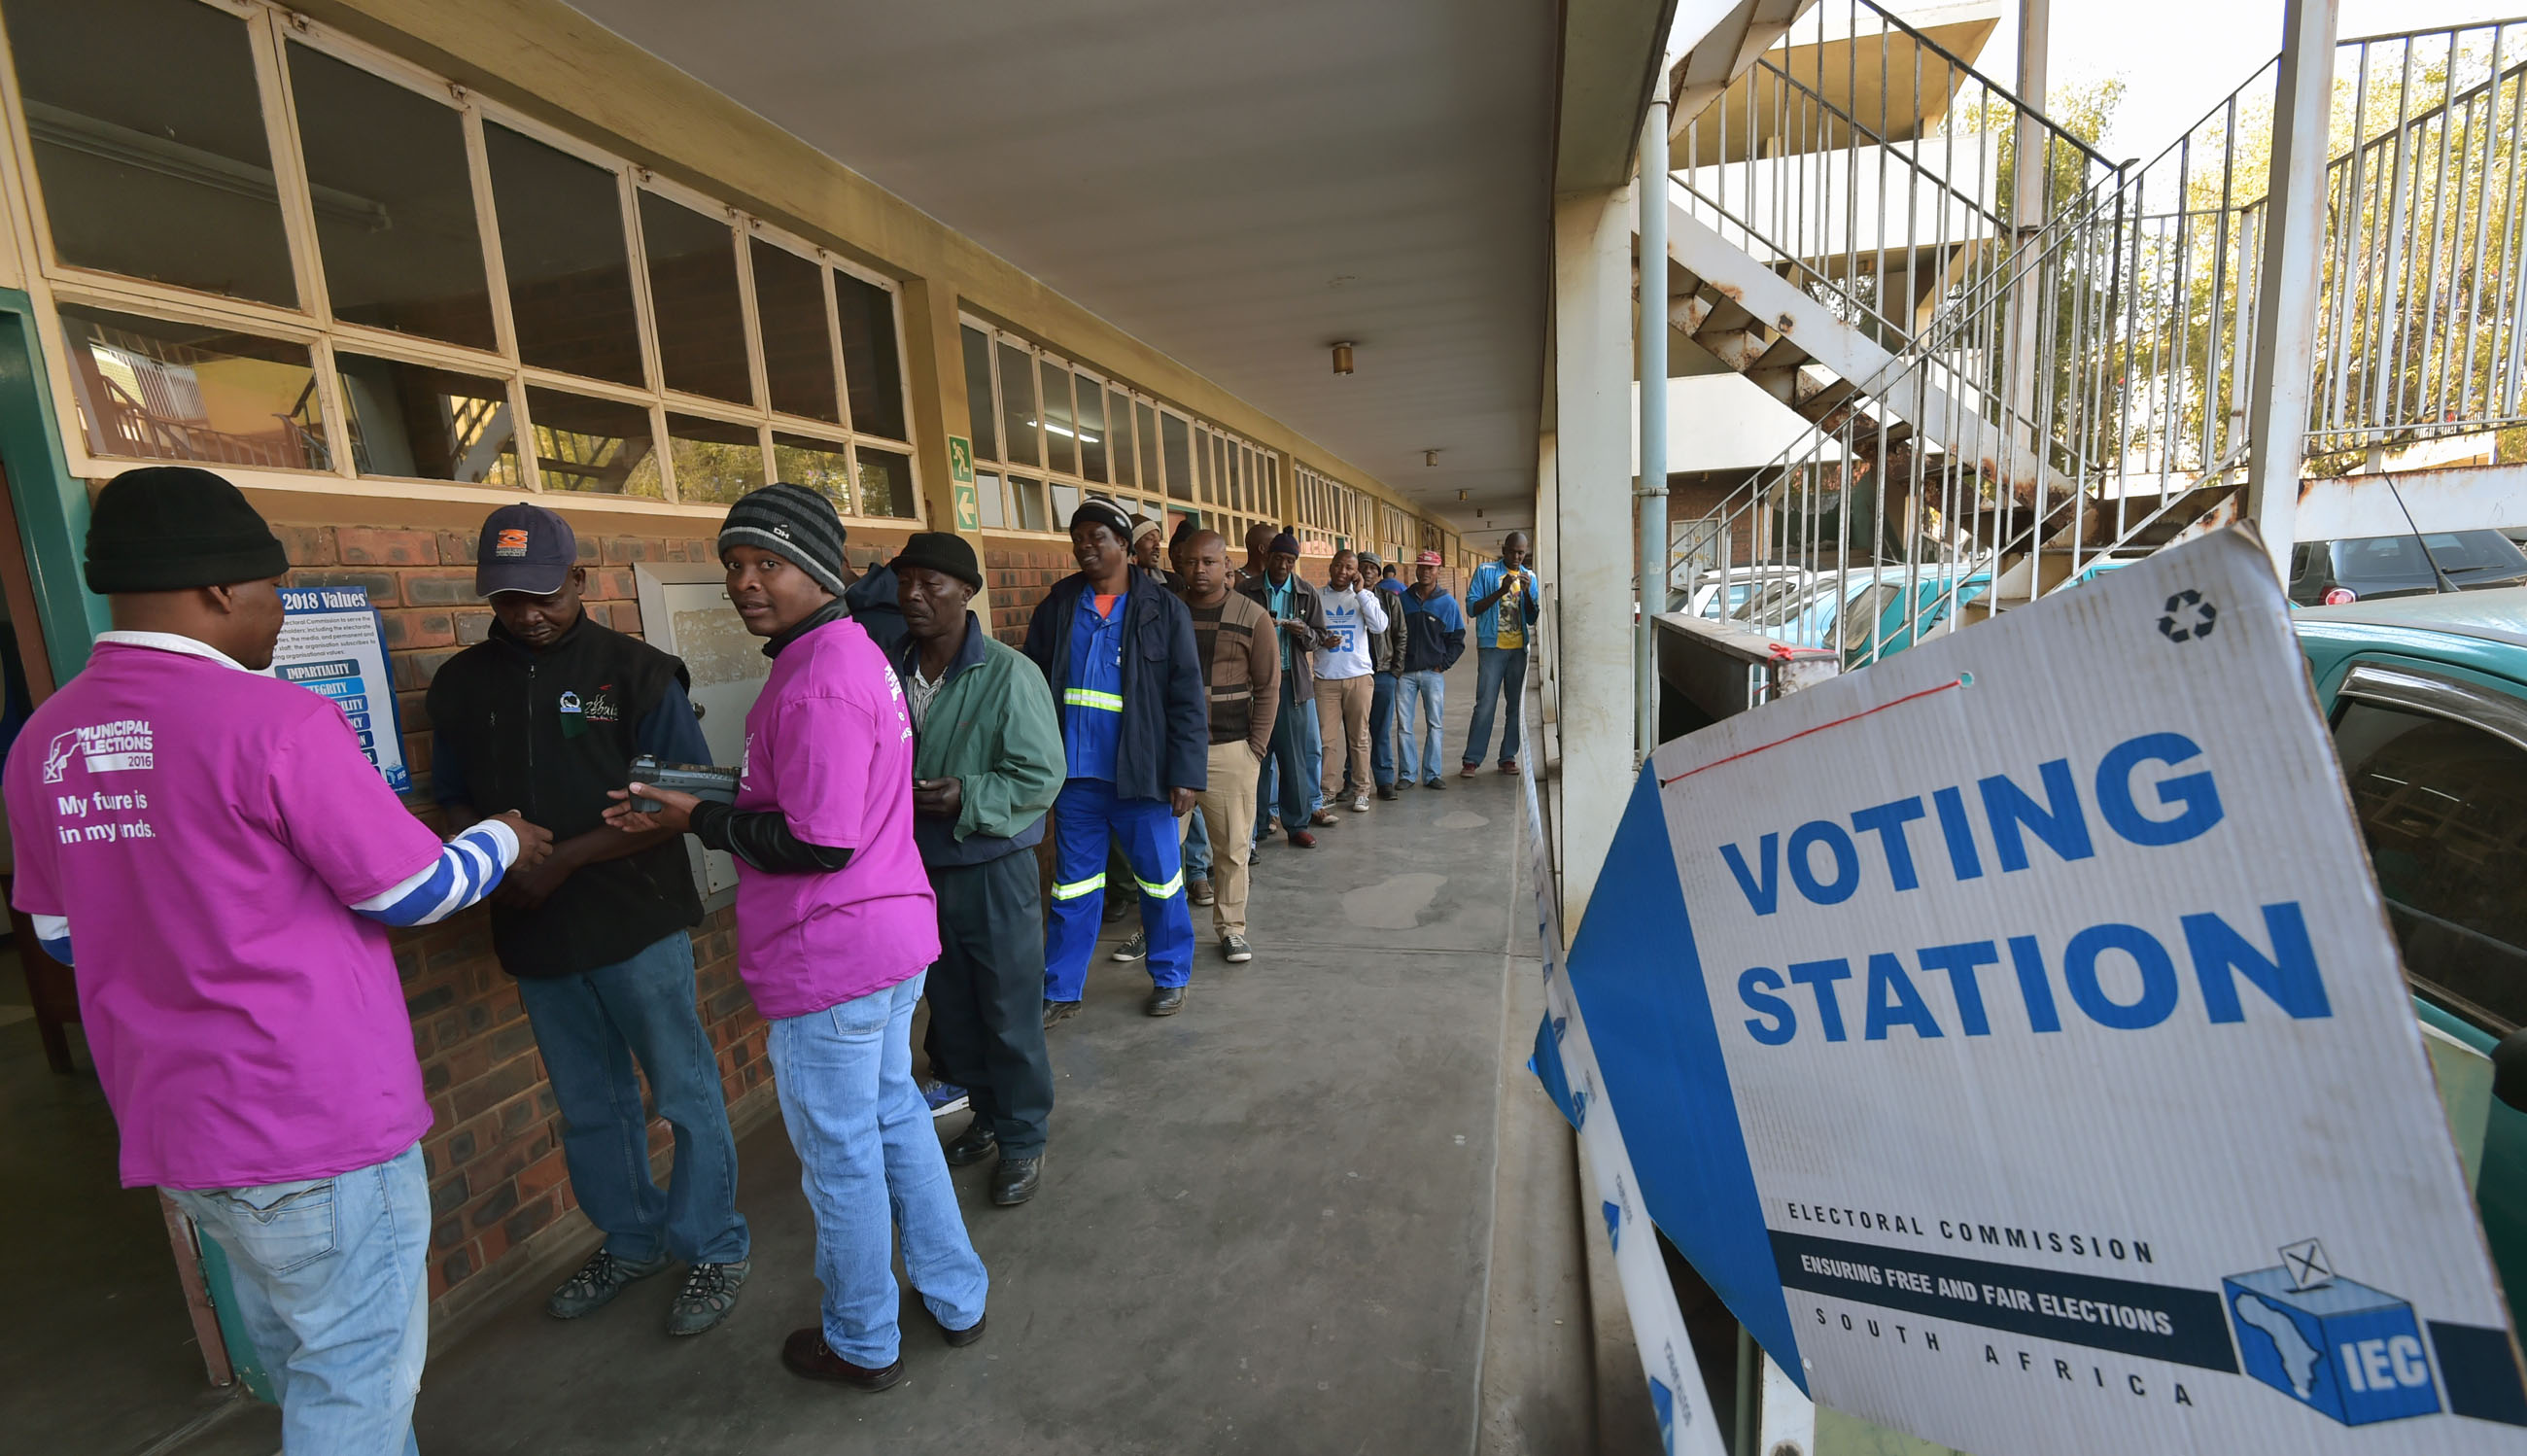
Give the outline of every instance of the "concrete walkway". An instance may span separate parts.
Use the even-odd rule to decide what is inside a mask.
[[[817,1319],[810,1226],[792,1151],[777,1121],[743,1140],[740,1202],[754,1227],[754,1270],[742,1306],[719,1331],[676,1341],[660,1331],[674,1277],[640,1285],[596,1318],[562,1326],[524,1299],[430,1366],[417,1418],[422,1448],[442,1453],[896,1453],[1468,1452],[1475,1442],[1493,1243],[1496,1119],[1527,1033],[1503,1034],[1506,975],[1534,975],[1519,783],[1486,767],[1476,780],[1456,777],[1475,667],[1471,651],[1451,678],[1445,793],[1418,789],[1323,831],[1314,853],[1275,841],[1263,853],[1249,917],[1257,958],[1240,968],[1219,962],[1198,908],[1202,946],[1186,1012],[1166,1020],[1141,1014],[1147,974],[1099,955],[1083,1014],[1052,1034],[1058,1090],[1044,1192],[1020,1210],[994,1209],[983,1192],[989,1164],[956,1172],[970,1229],[993,1276],[988,1336],[951,1351],[916,1301],[905,1298],[905,1381],[876,1396],[800,1381],[777,1363],[785,1334]],[[252,1417],[219,1432],[219,1449],[252,1449]]]

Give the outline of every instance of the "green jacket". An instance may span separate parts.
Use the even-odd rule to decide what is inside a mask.
[[[954,778],[960,781],[961,807],[956,820],[916,814],[915,834],[925,866],[980,864],[1041,842],[1046,815],[1065,780],[1066,760],[1054,705],[1043,672],[1025,655],[994,639],[970,611],[964,642],[916,731],[913,777],[924,780]],[[919,659],[919,640],[908,636],[895,650],[895,667],[908,697]]]

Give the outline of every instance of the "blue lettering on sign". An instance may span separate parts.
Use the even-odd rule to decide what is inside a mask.
[[[2143,926],[2108,921],[2073,933],[2053,963],[2036,935],[2009,936],[2008,956],[2026,1030],[2038,1034],[2063,1030],[2056,979],[2081,1016],[2111,1030],[2140,1030],[2166,1023],[2186,1002],[2187,982],[2167,942]],[[2237,982],[2242,977],[2287,1016],[2300,1020],[2331,1017],[2330,1001],[2298,902],[2261,906],[2262,933],[2271,951],[2215,912],[2181,916],[2185,955],[2205,1019],[2224,1024],[2247,1019]],[[1987,983],[1978,972],[2002,961],[1993,940],[1920,948],[1910,960],[1887,950],[1868,954],[1862,999],[1863,1040],[1886,1040],[1900,1026],[1922,1040],[1944,1037],[1948,1023],[1970,1038],[1995,1034],[1986,988],[2012,984],[1995,976]],[[1769,966],[1749,967],[1736,980],[1740,1001],[1754,1015],[1741,1023],[1758,1044],[1784,1046],[1800,1035],[1802,1007],[1787,993],[1791,984],[1806,987],[1813,1023],[1827,1043],[1849,1040],[1838,985],[1855,976],[1848,958],[1789,962],[1786,975]],[[1944,976],[1949,1023],[1926,988],[1937,990]]]

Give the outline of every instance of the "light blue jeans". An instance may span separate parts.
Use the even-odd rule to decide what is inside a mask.
[[[902,983],[819,1012],[769,1021],[768,1049],[785,1122],[802,1167],[802,1185],[817,1227],[815,1273],[823,1286],[822,1326],[828,1347],[852,1364],[878,1370],[894,1363],[900,1351],[899,1291],[891,1268],[899,1231],[906,1274],[934,1316],[949,1329],[967,1329],[984,1317],[989,1277],[967,1234],[929,1111],[910,1071],[909,1025],[926,977],[918,973]]]
[[[1461,762],[1469,766],[1479,765],[1490,744],[1496,711],[1505,719],[1501,732],[1500,760],[1505,763],[1517,759],[1521,750],[1521,715],[1528,653],[1526,649],[1478,648],[1477,695]]]
[[[1395,710],[1399,744],[1399,779],[1406,784],[1438,780],[1442,774],[1443,724],[1445,692],[1445,675],[1436,668],[1399,674]],[[1418,729],[1416,721],[1417,705],[1422,721]]]
[[[267,1368],[282,1406],[284,1450],[343,1456],[391,1456],[418,1452],[411,1422],[427,1347],[427,1254],[432,1209],[418,1143],[393,1159],[328,1178],[217,1190],[164,1190],[227,1255],[241,1320]]]

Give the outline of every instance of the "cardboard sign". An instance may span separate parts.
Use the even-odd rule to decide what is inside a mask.
[[[383,621],[361,587],[284,588],[280,591],[285,620],[267,676],[298,684],[334,702],[343,711],[367,754],[390,788],[399,794],[412,792],[412,778],[405,761],[390,663],[383,640]]]
[[[1975,1453],[2516,1452],[2527,1440],[2518,1356],[2360,838],[2268,557],[2250,536],[2229,531],[1667,744],[1645,766],[1567,970],[1649,1211],[1770,1353],[1823,1404]]]

